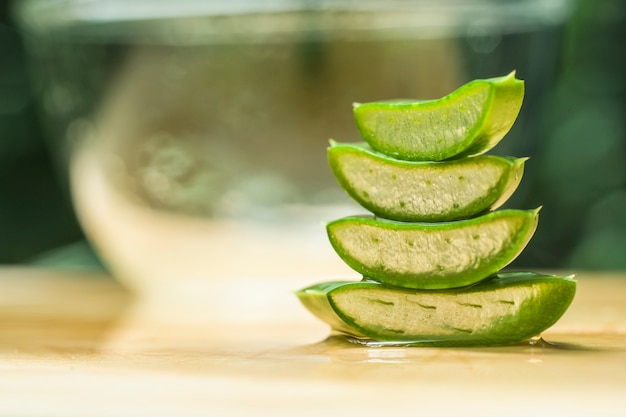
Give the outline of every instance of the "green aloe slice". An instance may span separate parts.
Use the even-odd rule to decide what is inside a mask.
[[[357,126],[364,140],[376,150],[399,159],[440,161],[457,156],[479,155],[493,148],[511,128],[520,110],[524,94],[524,82],[515,78],[515,71],[506,76],[471,81],[441,99],[425,101],[404,101],[360,103],[354,103],[354,115]]]
[[[366,277],[394,286],[421,289],[440,289],[461,287],[475,283],[495,273],[507,265],[519,255],[531,238],[537,226],[539,209],[533,210],[504,210],[492,212],[476,218],[452,222],[432,223],[405,223],[363,216],[347,217],[327,223],[327,233],[333,248],[346,264]]]
[[[334,282],[319,284],[301,290],[296,293],[303,304],[317,317],[328,324],[336,331],[361,339],[389,344],[435,346],[474,346],[503,345],[517,343],[538,335],[551,326],[563,315],[573,300],[577,283],[570,277],[561,277],[526,272],[510,273],[498,273],[492,278],[474,286],[453,290],[429,291],[391,288],[373,281],[351,282]]]
[[[526,158],[518,158],[484,155],[442,162],[419,162],[398,160],[375,151],[368,144],[340,144],[332,141],[328,151],[328,157],[333,173],[344,190],[358,203],[379,217],[408,222],[426,221],[430,222],[455,220],[472,217],[482,212],[500,207],[513,193],[521,181]]]

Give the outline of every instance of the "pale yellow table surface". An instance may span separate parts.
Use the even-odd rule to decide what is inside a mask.
[[[558,345],[530,344],[497,348],[367,348],[337,341],[325,341],[329,329],[307,313],[290,292],[309,283],[301,279],[269,281],[237,280],[217,287],[215,294],[207,294],[206,303],[201,299],[171,301],[133,297],[108,277],[83,273],[21,268],[0,268],[0,416],[225,416],[236,415],[269,416],[372,415],[433,416],[437,415],[516,416],[626,416],[626,274],[577,273],[578,292],[572,307],[557,324],[543,334],[543,338]]]

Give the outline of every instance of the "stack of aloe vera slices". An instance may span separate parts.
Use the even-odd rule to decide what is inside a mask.
[[[528,272],[502,272],[523,250],[536,230],[539,210],[498,209],[514,192],[521,180],[525,158],[483,155],[497,144],[511,128],[520,110],[524,93],[524,83],[512,73],[508,76],[472,81],[439,100],[379,102],[354,105],[355,120],[365,142],[340,144],[332,141],[328,151],[329,163],[339,183],[352,198],[375,215],[346,217],[326,224],[329,240],[337,253],[351,268],[363,275],[361,282],[336,281],[317,284],[296,292],[301,301],[311,312],[338,332],[369,343],[441,346],[502,345],[520,342],[537,335],[555,323],[565,312],[573,300],[577,283],[571,278]]]

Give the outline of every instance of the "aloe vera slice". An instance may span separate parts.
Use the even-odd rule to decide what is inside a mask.
[[[345,191],[362,206],[379,217],[400,221],[419,222],[449,221],[472,217],[480,213],[500,207],[515,191],[521,180],[526,158],[517,158],[485,155],[442,162],[419,162],[398,160],[375,151],[366,143],[352,144],[341,144],[332,141],[328,153],[329,163],[337,180]]]
[[[319,284],[301,290],[296,293],[305,307],[336,331],[357,338],[389,344],[435,346],[450,346],[503,345],[517,343],[538,335],[551,326],[563,315],[573,300],[577,284],[571,277],[560,277],[529,272],[498,273],[492,278],[474,286],[453,290],[430,291],[390,288],[377,282],[368,281],[356,282],[335,282]]]
[[[327,224],[328,237],[334,249],[347,265],[367,277],[394,286],[419,289],[440,289],[461,287],[475,283],[501,270],[518,256],[530,240],[537,227],[539,209],[533,210],[504,210],[492,212],[472,219],[438,223],[405,223],[364,216],[345,217]]]
[[[471,81],[441,99],[425,101],[404,101],[360,103],[354,103],[354,115],[357,126],[364,140],[376,150],[399,159],[440,161],[457,156],[465,156],[482,154],[493,148],[511,128],[517,117],[522,104],[524,93],[524,82],[515,78],[515,71],[506,76]]]

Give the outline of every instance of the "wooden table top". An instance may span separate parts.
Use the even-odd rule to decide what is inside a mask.
[[[626,416],[626,274],[577,273],[578,291],[572,307],[558,323],[542,335],[545,342],[494,348],[369,348],[327,338],[329,329],[302,308],[292,292],[313,282],[303,279],[258,282],[251,278],[230,281],[192,299],[133,296],[110,278],[91,273],[0,267],[0,416],[219,416],[242,415],[261,416],[378,415],[398,412],[407,415],[509,415]]]

